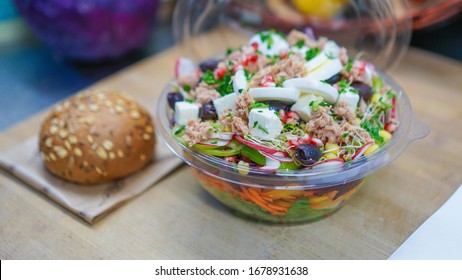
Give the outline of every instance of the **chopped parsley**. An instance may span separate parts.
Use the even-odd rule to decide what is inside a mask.
[[[343,133],[341,137],[342,137],[342,139],[346,138],[349,134],[350,133],[347,132]]]
[[[184,131],[186,126],[184,125],[182,125],[179,129],[174,132],[174,135],[178,135]]]
[[[347,72],[351,72],[350,71],[353,65],[354,61],[352,58],[349,58],[347,63],[345,67],[345,71]]]
[[[183,85],[183,90],[187,92],[189,92],[191,90],[191,86],[187,84]]]
[[[305,59],[308,61],[312,59],[320,53],[320,50],[317,48],[312,48],[308,50],[305,55]]]
[[[280,112],[274,111],[274,113],[279,119],[283,119],[282,118],[279,113]]]
[[[215,84],[216,82],[215,77],[214,79],[214,74],[212,70],[208,70],[202,75],[202,79],[205,83],[210,84]]]
[[[226,53],[226,55],[230,55],[234,50],[231,48],[227,48]]]
[[[266,129],[257,122],[259,121],[255,121],[253,125],[254,128],[257,128],[264,132],[264,133],[269,134],[268,130]]]
[[[250,104],[249,109],[250,107],[250,110],[257,108],[268,108],[269,106],[268,104],[257,102],[253,102],[255,103]]]
[[[300,49],[305,46],[305,40],[301,39],[302,40],[298,40],[295,45],[298,49]]]
[[[330,104],[323,101],[320,102],[316,100],[312,100],[314,101],[311,101],[309,105],[313,110],[313,111],[317,111],[319,107],[320,106],[325,107],[329,107],[330,105]]]
[[[270,49],[274,43],[271,32],[263,32],[259,33],[261,41],[267,43],[267,48]]]
[[[234,91],[231,78],[231,74],[227,72],[221,79],[217,80],[216,80],[214,76],[214,72],[211,70],[207,70],[202,76],[202,80],[207,84],[213,85],[217,85],[216,91],[222,96],[224,96]]]
[[[243,91],[242,87],[241,89],[238,89],[239,94],[240,93],[244,92]]]
[[[189,98],[185,98],[185,100],[184,101],[189,103],[193,103],[193,100]]]
[[[350,86],[350,85],[345,78],[344,80],[342,80],[337,83],[339,87],[340,88],[339,93],[345,93],[347,88],[351,87]]]

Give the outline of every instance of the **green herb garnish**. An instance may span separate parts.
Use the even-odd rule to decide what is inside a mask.
[[[295,45],[298,49],[301,49],[304,45],[305,47],[305,40],[301,39],[302,40],[298,40]]]
[[[174,132],[174,135],[178,135],[184,131],[186,126],[184,125],[182,125],[179,129]]]
[[[259,124],[257,124],[257,128],[263,131],[264,133],[269,134],[268,130],[263,127]]]
[[[269,106],[268,104],[257,102],[253,102],[255,103],[250,104],[249,109],[250,107],[250,110],[257,108],[268,108]]]
[[[191,90],[191,86],[187,84],[183,85],[183,90],[187,92],[189,92]]]
[[[350,59],[349,57],[347,65],[345,66],[345,70],[346,72],[350,72],[351,69],[353,65],[354,61],[351,57]]]
[[[312,59],[320,53],[320,50],[317,48],[311,48],[311,49],[307,51],[305,55],[305,59],[308,61]]]

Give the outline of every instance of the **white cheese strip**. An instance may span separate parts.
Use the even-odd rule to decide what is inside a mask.
[[[338,100],[337,103],[344,102],[345,102],[349,105],[347,107],[350,111],[355,112],[356,112],[356,108],[360,98],[359,94],[356,94],[358,93],[351,91],[355,89],[351,87],[348,87],[345,92],[339,94]]]
[[[235,93],[237,94],[241,93],[238,91],[242,90],[240,91],[247,89],[247,85],[248,85],[244,70],[241,68],[238,70],[237,70],[234,76],[233,84],[233,88]]]
[[[328,59],[319,67],[311,71],[308,71],[308,74],[305,76],[317,80],[326,80],[338,73],[342,70],[343,66],[341,62],[338,58],[334,58],[336,59]]]
[[[260,88],[253,88],[249,89],[249,92],[256,101],[280,101],[288,104],[292,104],[296,102],[300,95],[300,91],[295,88],[268,87],[262,87]]]
[[[338,95],[338,91],[334,87],[330,85],[311,78],[305,77],[307,78],[294,78],[284,81],[283,86],[285,88],[294,88],[298,90],[303,93],[311,93],[322,97],[327,103],[333,104],[337,101]]]
[[[273,32],[262,32],[262,34],[267,35],[269,34],[272,38],[269,40],[262,41],[261,36],[259,33],[253,35],[249,41],[249,46],[253,44],[253,43],[257,43],[258,45],[258,51],[265,55],[269,56],[273,56],[278,55],[283,52],[288,51],[290,46],[286,40],[278,34]],[[271,41],[270,47],[268,47],[268,41]]]
[[[195,104],[190,103],[188,102],[183,101],[179,102],[175,102],[175,108],[174,117],[175,123],[182,125],[186,125],[189,120],[192,119],[198,119],[199,115],[199,107]]]
[[[232,110],[236,109],[236,105],[235,101],[237,97],[236,93],[231,93],[213,101],[214,106],[216,110],[218,116],[219,116],[224,113],[226,109]]]
[[[250,133],[251,135],[261,139],[268,140],[276,138],[281,132],[283,128],[282,123],[279,117],[274,113],[276,112],[267,108],[255,108],[250,111],[249,116],[249,121]]]
[[[322,98],[311,93],[309,94],[305,94],[301,96],[297,102],[293,105],[292,104],[291,111],[292,111],[296,112],[300,117],[300,118],[306,122],[307,122],[311,119],[312,109],[310,105],[311,101],[322,101]]]

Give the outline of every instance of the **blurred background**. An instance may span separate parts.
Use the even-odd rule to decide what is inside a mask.
[[[176,1],[171,0],[0,0],[0,132],[31,115],[113,73],[151,55],[156,54],[174,45],[175,41],[173,34],[172,17]],[[462,0],[409,0],[407,13],[412,22],[412,32],[411,46],[427,50],[462,62]],[[314,14],[319,18],[327,17],[346,0],[276,0],[230,1],[239,4],[238,14],[255,17],[255,13],[245,13],[246,6],[241,3],[283,4],[301,14]],[[198,2],[206,6],[207,1],[177,0],[183,5]],[[209,0],[217,3],[225,0]]]

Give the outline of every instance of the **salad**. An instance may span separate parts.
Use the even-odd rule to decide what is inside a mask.
[[[227,50],[220,58],[209,59],[197,65],[189,58],[180,58],[176,61],[175,70],[174,90],[168,93],[167,98],[173,114],[172,134],[178,142],[198,152],[217,157],[234,165],[238,173],[245,174],[253,168],[268,172],[282,172],[290,170],[313,169],[337,166],[366,157],[390,140],[399,125],[396,110],[396,93],[384,83],[372,64],[358,57],[349,56],[346,49],[335,42],[322,37],[316,38],[309,32],[292,31],[286,36],[274,30],[255,33],[246,45]]]

